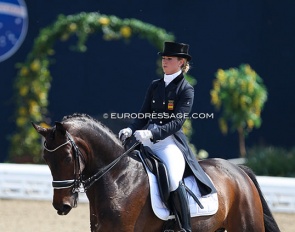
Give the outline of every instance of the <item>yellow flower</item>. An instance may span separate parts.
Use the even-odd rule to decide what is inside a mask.
[[[246,90],[246,86],[247,87],[246,85],[246,81],[242,80],[240,82],[240,87],[243,92],[247,91]]]
[[[256,98],[253,100],[253,104],[255,108],[259,109],[260,107],[260,102],[258,98]]]
[[[31,100],[29,103],[29,110],[30,114],[35,114],[39,112],[39,106],[36,101]]]
[[[220,129],[223,134],[227,134],[228,130],[227,124],[225,120],[221,118],[219,121],[219,125]]]
[[[21,127],[25,125],[27,121],[26,117],[19,117],[18,119],[17,117],[16,124],[20,127]]]
[[[246,108],[247,98],[246,96],[242,95],[240,98],[240,105],[242,109],[245,109]]]
[[[252,76],[253,74],[253,69],[249,66],[251,65],[246,64],[248,65],[243,66],[246,68],[244,70],[246,75]]]
[[[255,109],[255,113],[259,118],[261,114],[261,110],[257,108]]]
[[[217,74],[217,78],[220,82],[222,85],[223,83],[226,79],[225,73],[223,69],[218,69]]]
[[[220,90],[220,84],[218,80],[219,79],[215,79],[213,82],[213,87],[215,91],[219,92]]]
[[[218,95],[218,94],[215,90],[211,90],[213,91],[210,91],[211,99],[212,104],[217,106],[218,108],[220,105],[220,101]]]
[[[132,31],[130,27],[128,26],[123,26],[120,30],[121,35],[125,38],[129,38],[131,35]]]
[[[77,29],[77,24],[75,23],[71,23],[69,26],[69,30],[72,32],[76,31]]]
[[[109,18],[104,17],[100,17],[102,18],[99,18],[99,23],[104,26],[108,25],[110,22]]]
[[[29,72],[28,68],[24,66],[23,66],[20,71],[20,74],[23,76],[27,76]]]
[[[28,95],[27,94],[29,90],[30,89],[26,86],[21,86],[20,90],[19,88],[19,94],[22,96]]]
[[[250,119],[248,120],[247,121],[247,125],[249,129],[252,129],[254,126],[254,121]]]
[[[252,73],[252,69],[251,69],[250,65],[246,64],[248,65],[243,66],[246,68],[244,69],[246,74],[249,75]]]
[[[27,111],[25,107],[20,107],[18,111],[20,112],[18,113],[22,116],[25,116],[27,113]]]
[[[244,70],[246,75],[250,76],[252,80],[253,78],[254,82],[256,79],[256,75],[257,75],[255,71],[250,67],[251,66],[247,64],[246,66],[245,64],[245,69]]]
[[[230,78],[229,83],[229,84],[231,88],[234,87],[236,79],[234,78]]]
[[[38,96],[40,100],[41,103],[45,103],[47,99],[46,96],[48,95],[44,92],[39,92]]]
[[[41,64],[39,60],[37,59],[36,59],[31,63],[30,67],[32,71],[36,72],[40,70],[41,66]]]
[[[251,80],[248,84],[248,91],[250,94],[253,93],[254,89],[254,84]]]

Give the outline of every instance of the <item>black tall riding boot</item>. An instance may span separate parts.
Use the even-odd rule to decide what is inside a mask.
[[[186,191],[182,181],[181,181],[178,188],[175,191],[171,192],[171,197],[174,208],[176,211],[179,217],[181,224],[182,228],[181,229],[188,232],[191,232],[190,212],[190,210],[188,205],[188,201]]]

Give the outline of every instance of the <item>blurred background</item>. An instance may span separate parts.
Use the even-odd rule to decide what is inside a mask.
[[[214,114],[214,118],[192,120],[193,133],[191,139],[196,148],[207,150],[209,157],[236,158],[240,156],[237,132],[225,135],[220,132],[218,124],[218,114],[210,102],[210,92],[213,80],[218,69],[228,69],[247,62],[263,80],[268,92],[268,99],[261,114],[262,124],[259,129],[254,129],[246,139],[246,146],[251,147],[259,145],[281,147],[288,149],[294,147],[295,109],[294,105],[295,95],[294,87],[295,57],[295,2],[291,0],[283,1],[268,0],[228,1],[212,0],[208,1],[198,0],[169,1],[97,0],[78,1],[65,0],[61,1],[53,0],[38,1],[26,0],[29,21],[27,34],[20,48],[10,57],[0,62],[0,105],[1,109],[0,120],[0,163],[7,159],[10,144],[9,139],[15,130],[15,121],[14,82],[17,75],[16,64],[24,61],[34,45],[34,39],[38,36],[41,29],[55,22],[59,14],[69,15],[83,12],[100,12],[101,14],[114,15],[120,18],[134,18],[164,29],[175,36],[175,41],[189,44],[192,58],[190,74],[197,80],[193,112]],[[60,121],[63,116],[77,112],[86,113],[101,120],[104,113],[117,112],[137,112],[144,98],[145,92],[150,82],[160,77],[156,74],[158,54],[158,50],[145,40],[138,37],[131,37],[127,43],[121,40],[105,41],[100,32],[90,36],[86,44],[88,49],[83,53],[70,50],[74,38],[64,42],[56,41],[54,48],[55,52],[50,68],[52,79],[49,97],[48,115],[52,121]],[[124,120],[107,120],[106,124],[116,133],[127,124]]]

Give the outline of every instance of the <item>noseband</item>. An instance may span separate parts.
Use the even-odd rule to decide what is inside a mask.
[[[70,180],[66,180],[52,181],[52,187],[55,189],[61,189],[72,188],[72,193],[79,192],[86,192],[90,187],[110,170],[126,155],[133,151],[134,149],[139,143],[136,143],[132,146],[125,152],[118,157],[109,164],[106,166],[102,168],[96,173],[92,176],[85,180],[83,180],[83,177],[80,162],[82,161],[86,166],[86,162],[80,150],[71,136],[67,131],[66,134],[68,140],[64,143],[52,150],[47,148],[46,141],[44,143],[44,149],[49,152],[53,152],[64,146],[69,143],[70,143],[74,151],[74,158],[75,166],[74,173],[75,179]]]
[[[81,184],[83,184],[81,167],[80,163],[82,159],[83,162],[85,166],[85,159],[82,154],[72,137],[67,131],[66,134],[68,140],[64,143],[52,150],[47,148],[47,145],[45,140],[44,143],[44,149],[49,152],[53,152],[66,145],[70,143],[74,151],[74,163],[75,161],[74,168],[74,173],[75,179],[70,180],[52,181],[52,185],[54,189],[62,189],[69,188],[73,187],[72,191],[75,192],[81,192]]]

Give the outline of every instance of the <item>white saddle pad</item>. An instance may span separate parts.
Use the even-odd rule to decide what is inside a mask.
[[[218,200],[217,193],[212,194],[201,197],[199,189],[195,179],[192,175],[184,179],[185,184],[195,195],[199,200],[204,207],[204,209],[201,209],[191,196],[188,193],[190,210],[191,217],[212,215],[216,213],[218,209]],[[147,169],[148,176],[149,178],[150,188],[151,202],[153,210],[156,216],[162,220],[166,220],[170,219],[170,212],[162,201],[160,197],[157,180],[154,174]]]

